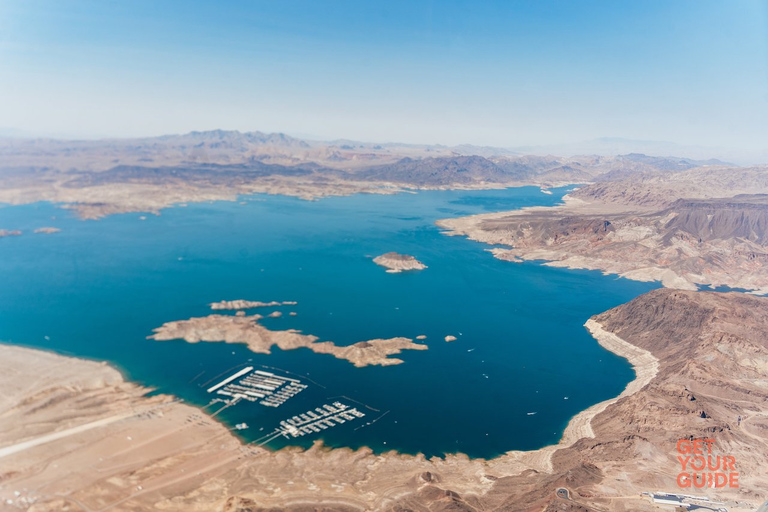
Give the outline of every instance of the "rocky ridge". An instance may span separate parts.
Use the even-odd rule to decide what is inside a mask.
[[[548,265],[599,270],[642,281],[659,280],[665,286],[683,289],[696,289],[700,285],[732,287],[766,293],[768,288],[768,196],[752,194],[725,198],[675,200],[666,208],[659,210],[645,210],[626,206],[622,208],[572,199],[561,207],[528,209],[518,211],[442,220],[437,223],[453,235],[461,235],[493,245],[505,245],[490,250],[496,257],[510,261],[531,260],[546,260]]]
[[[216,200],[235,200],[238,195],[260,193],[289,195],[308,199],[357,193],[393,193],[406,189],[483,189],[527,185],[547,186],[620,180],[630,176],[655,176],[661,172],[680,174],[708,164],[704,161],[666,157],[649,157],[644,155],[555,157],[517,154],[504,148],[458,147],[363,143],[352,141],[305,141],[280,134],[214,130],[151,138],[83,141],[0,139],[0,202],[19,204],[40,201],[52,201],[73,209],[83,218],[92,219],[123,212],[157,212],[176,203]]]

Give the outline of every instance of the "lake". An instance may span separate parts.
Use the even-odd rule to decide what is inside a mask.
[[[570,418],[597,402],[617,396],[635,375],[627,362],[600,347],[582,325],[588,318],[658,286],[585,271],[546,267],[539,262],[511,263],[494,259],[483,244],[444,235],[434,223],[437,219],[558,203],[568,188],[553,189],[548,196],[535,187],[483,191],[424,191],[394,195],[358,195],[310,201],[281,196],[253,195],[236,202],[198,203],[166,209],[159,215],[126,213],[95,221],[80,221],[69,211],[48,203],[0,207],[0,229],[22,229],[23,236],[0,238],[0,341],[113,363],[128,379],[203,407],[212,399],[207,387],[247,365],[300,379],[309,387],[276,409],[245,401],[221,411],[217,418],[232,426],[243,421],[250,427],[237,433],[246,440],[255,440],[276,428],[281,420],[336,400],[360,407],[367,417],[295,439],[277,438],[267,446],[308,445],[319,439],[331,447],[371,447],[376,453],[390,450],[430,456],[459,452],[475,457],[491,457],[513,449],[534,449],[557,442]],[[169,321],[211,314],[208,303],[235,299],[299,302],[296,306],[251,310],[262,315],[278,309],[297,313],[261,321],[269,329],[295,329],[343,345],[376,338],[427,336],[428,351],[404,351],[400,366],[356,368],[344,360],[302,349],[253,355],[244,345],[147,340],[153,329]],[[372,262],[373,257],[391,251],[413,255],[429,267],[424,271],[390,274]],[[62,228],[58,234],[32,234],[33,229],[45,226]],[[448,334],[458,338],[450,344],[443,340]]]

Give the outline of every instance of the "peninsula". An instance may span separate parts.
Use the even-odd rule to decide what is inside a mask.
[[[474,240],[497,246],[490,250],[497,258],[513,262],[525,260],[546,260],[546,265],[597,270],[640,281],[660,281],[665,287],[694,290],[701,286],[724,286],[768,294],[768,242],[764,226],[768,225],[768,171],[765,167],[740,169],[701,167],[674,174],[656,175],[652,178],[632,175],[622,181],[589,185],[566,197],[563,205],[551,207],[533,207],[520,210],[441,220],[436,223],[450,235],[462,235]],[[744,193],[749,190],[762,193]]]

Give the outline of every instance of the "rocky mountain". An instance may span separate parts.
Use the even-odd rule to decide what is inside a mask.
[[[595,439],[585,439],[555,456],[563,468],[574,463],[569,458],[576,458],[599,469],[604,477],[602,483],[585,485],[577,493],[588,496],[627,496],[632,492],[663,490],[670,492],[706,495],[734,501],[728,506],[752,510],[768,496],[768,419],[765,411],[768,395],[765,384],[768,374],[768,299],[737,293],[695,292],[661,289],[649,293],[592,318],[606,330],[635,346],[648,351],[660,361],[657,376],[642,390],[613,404],[593,420]],[[701,488],[689,493],[677,481],[682,468],[678,458],[677,442],[681,439],[711,439],[713,464],[716,457],[732,456],[739,475],[739,487]],[[598,500],[610,510],[638,510],[620,498],[616,500]]]
[[[623,163],[613,170],[596,177],[595,182],[609,182],[642,176],[661,176],[679,172],[699,167],[719,166],[724,167],[736,167],[735,165],[726,163],[716,159],[704,160],[694,160],[686,158],[652,156],[636,153],[615,156],[615,161]]]
[[[395,163],[370,168],[355,173],[355,177],[362,180],[383,181],[415,186],[435,186],[466,185],[478,182],[485,182],[500,183],[513,181],[516,177],[503,169],[490,160],[480,156],[456,156],[454,157],[431,157],[420,159],[405,158]]]
[[[291,165],[313,163],[329,168],[366,170],[361,176],[388,175],[393,180],[407,180],[420,161],[425,173],[436,170],[446,174],[463,169],[478,173],[477,178],[525,180],[551,171],[555,177],[582,180],[613,172],[632,171],[672,171],[708,164],[700,161],[671,157],[653,157],[637,154],[606,157],[564,157],[521,155],[507,149],[466,145],[456,146],[364,143],[345,140],[326,142],[301,140],[281,133],[245,132],[230,130],[210,130],[183,134],[131,139],[73,140],[0,138],[0,170],[12,168],[45,168],[63,171],[104,171],[117,165],[172,166],[200,163],[225,165],[245,163],[256,160],[274,164]],[[447,181],[443,175],[438,181]]]
[[[646,140],[637,140],[618,137],[603,137],[596,139],[564,144],[553,144],[538,146],[519,146],[511,148],[521,153],[538,155],[555,154],[565,156],[595,154],[610,156],[623,155],[634,153],[640,153],[648,155],[679,155],[687,158],[705,162],[710,160],[713,165],[720,165],[724,162],[734,162],[740,165],[752,165],[768,161],[768,153],[764,150],[755,150],[749,151],[712,147],[707,147],[691,145],[682,145],[670,142]]]
[[[564,207],[544,208],[443,220],[438,223],[452,234],[459,234],[494,245],[504,245],[510,248],[495,248],[491,250],[498,258],[514,261],[525,260],[547,260],[550,265],[601,270],[637,280],[659,280],[666,286],[693,290],[699,285],[727,286],[744,289],[768,291],[768,195],[741,195],[724,199],[681,199],[660,210],[623,210],[572,202]]]
[[[670,208],[660,213],[664,220],[670,219],[660,227],[665,231],[664,239],[668,244],[672,237],[679,233],[686,233],[698,239],[700,243],[718,240],[738,239],[755,243],[761,246],[768,246],[768,195],[739,195],[729,199],[690,200],[682,199],[675,201]]]
[[[667,206],[679,198],[706,198],[729,197],[740,194],[768,194],[768,166],[738,167],[726,166],[688,168],[678,172],[647,172],[622,175],[617,173],[604,175],[596,181],[608,179],[612,181],[592,184],[577,191],[573,196],[589,201],[653,208]]]
[[[419,146],[399,144],[385,144],[356,143],[349,141],[321,142],[301,140],[281,133],[245,132],[222,130],[207,131],[133,139],[71,140],[0,138],[0,168],[47,168],[63,171],[105,171],[116,165],[173,166],[200,163],[225,165],[240,164],[255,160],[281,165],[298,165],[310,163],[340,169],[394,162],[405,157],[421,158],[427,156],[455,154],[449,148],[438,146]]]
[[[71,173],[72,178],[63,185],[69,188],[79,188],[130,183],[149,185],[169,185],[175,182],[183,182],[184,184],[237,185],[237,182],[242,182],[270,176],[307,176],[313,174],[315,170],[310,167],[291,167],[264,163],[256,161],[245,164],[222,165],[216,164],[190,164],[185,166],[149,167],[140,166],[120,165],[99,173]]]
[[[161,166],[188,163],[211,163],[224,164],[241,163],[253,157],[286,155],[309,150],[309,146],[306,142],[278,133],[246,132],[214,130],[203,132],[192,132],[187,134],[133,139],[80,140],[70,141],[51,139],[0,139],[0,167],[41,167],[59,170],[102,171],[117,165]]]
[[[393,163],[367,168],[353,174],[356,179],[384,181],[413,186],[425,186],[438,187],[486,184],[535,183],[544,184],[566,184],[621,180],[630,177],[678,172],[696,167],[701,163],[689,159],[653,157],[635,154],[615,157],[580,157],[566,158],[550,156],[518,155],[491,156],[469,155],[456,155],[448,157],[405,158]]]
[[[156,211],[175,202],[230,198],[254,192],[278,193],[310,198],[359,192],[391,193],[401,188],[491,188],[526,185],[553,186],[577,183],[591,184],[575,194],[586,200],[644,207],[667,207],[678,197],[726,197],[742,193],[768,192],[767,167],[739,168],[680,158],[629,154],[621,156],[578,156],[572,157],[521,155],[502,149],[489,147],[358,143],[354,141],[305,141],[282,134],[215,130],[137,139],[115,139],[83,141],[0,139],[0,201],[14,203],[48,200],[72,206],[89,217],[128,211]]]

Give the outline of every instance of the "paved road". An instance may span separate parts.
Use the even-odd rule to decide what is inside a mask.
[[[58,432],[42,436],[37,438],[1,448],[0,449],[0,458],[8,456],[40,445],[51,442],[96,428],[102,427],[135,415],[134,411],[120,414]]]

